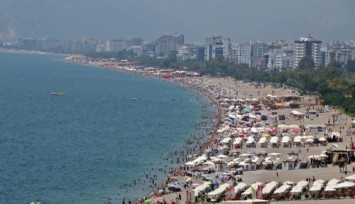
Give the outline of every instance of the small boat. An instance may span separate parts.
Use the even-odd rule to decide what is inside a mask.
[[[63,92],[51,92],[51,96],[52,95],[62,96],[66,94]]]
[[[131,98],[131,100],[138,100],[138,98]]]

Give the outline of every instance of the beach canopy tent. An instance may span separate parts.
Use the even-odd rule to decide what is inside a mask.
[[[279,137],[275,136],[273,137],[271,137],[270,142],[272,144],[277,144],[279,140]]]
[[[284,184],[278,188],[274,191],[274,194],[281,194],[287,192],[289,192],[291,190],[292,186],[287,184]]]
[[[337,189],[352,188],[355,186],[355,183],[354,182],[346,181],[345,182],[339,183],[333,188]]]
[[[336,191],[335,186],[341,181],[337,179],[333,179],[329,181],[328,182],[324,190],[324,191],[328,192],[332,192]]]
[[[290,137],[288,136],[283,136],[281,140],[281,143],[289,143],[290,141]]]
[[[301,181],[300,181],[292,188],[291,193],[301,193],[303,190],[308,184],[308,182],[303,180]]]
[[[227,137],[223,139],[220,143],[224,144],[228,144],[231,140],[233,138]]]
[[[236,137],[233,143],[234,145],[238,145],[241,144],[242,140],[242,138],[241,137],[237,137],[237,139]]]
[[[261,137],[258,142],[259,144],[263,144],[267,142],[267,138],[265,137]]]
[[[251,195],[252,193],[252,187],[254,189],[258,189],[259,184],[260,185],[263,185],[263,183],[259,182],[255,182],[257,183],[252,184],[248,189],[241,194],[241,195],[245,195],[243,196],[247,195]]]
[[[273,152],[274,153],[269,153],[268,156],[277,156],[281,155],[281,153]]]
[[[210,188],[211,183],[210,185],[210,182],[204,182],[204,183],[198,186],[194,189],[195,195],[196,196],[198,196],[200,192],[201,192],[205,191],[209,186]]]
[[[277,128],[282,129],[288,129],[288,125],[282,124],[281,124],[277,126]]]
[[[203,155],[199,157],[192,161],[185,163],[186,166],[192,166],[192,167],[197,165],[200,164],[201,164],[207,160],[207,159],[206,155]]]
[[[296,110],[292,110],[291,113],[291,114],[296,116],[300,116],[304,115],[304,114]]]
[[[262,190],[262,194],[266,195],[271,193],[271,192],[277,188],[278,184],[278,182],[274,181],[270,181],[272,182],[267,183],[263,189]]]
[[[325,137],[322,137],[317,140],[321,142],[326,142],[327,141]]]
[[[317,192],[321,191],[324,187],[324,185],[325,181],[323,180],[318,180],[313,183],[311,188],[310,189],[311,192]]]
[[[231,186],[231,184],[226,183],[224,184],[223,184],[213,191],[209,193],[208,192],[208,196],[217,196],[223,194],[226,190],[227,188]]]
[[[236,194],[237,194],[242,191],[246,189],[248,186],[247,184],[243,182],[239,182],[234,188],[235,195]]]
[[[348,180],[355,181],[355,174],[353,175],[347,176],[346,179]]]
[[[248,141],[247,139],[246,144],[251,144],[255,142],[255,139],[251,137],[248,137]]]

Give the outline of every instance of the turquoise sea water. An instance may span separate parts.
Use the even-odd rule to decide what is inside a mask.
[[[109,196],[113,203],[121,203],[123,197],[135,198],[145,195],[148,191],[148,181],[144,181],[147,175],[157,174],[156,180],[161,182],[166,176],[162,171],[158,173],[157,167],[169,168],[172,164],[163,158],[185,146],[184,141],[197,131],[194,126],[201,118],[203,113],[201,107],[209,103],[206,99],[193,92],[164,81],[121,72],[65,63],[61,57],[23,54],[0,53],[0,203],[28,203],[33,200],[40,200],[44,203],[83,203],[88,204],[104,203]],[[56,96],[49,94],[56,91],[66,92],[64,96]],[[138,184],[131,184],[135,178]]]

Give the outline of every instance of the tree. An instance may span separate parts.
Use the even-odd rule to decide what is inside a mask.
[[[315,68],[315,64],[313,58],[311,57],[306,56],[302,58],[298,65],[298,67],[302,70],[309,69],[313,69]]]
[[[349,60],[345,66],[345,69],[350,72],[355,72],[355,60],[351,60],[350,62]]]
[[[177,56],[178,52],[175,50],[171,50],[173,51],[169,51],[168,58],[169,60],[173,62],[177,62]]]
[[[329,63],[328,66],[329,67],[342,68],[343,67],[343,63],[335,61],[333,61]]]

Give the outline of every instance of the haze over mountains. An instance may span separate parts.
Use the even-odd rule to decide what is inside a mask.
[[[211,35],[223,35],[231,38],[235,41],[241,42],[253,39],[272,40],[279,39],[294,40],[309,33],[324,41],[339,40],[353,40],[355,36],[355,1],[351,0],[334,1],[330,0],[299,0],[295,1],[275,0],[0,0],[0,39],[9,39],[19,37],[26,38],[30,37],[35,38],[47,37],[62,38],[96,37],[108,39],[112,38],[117,39],[135,37],[141,37],[152,41],[163,34],[178,33],[184,34],[187,42],[203,42],[204,38]]]

